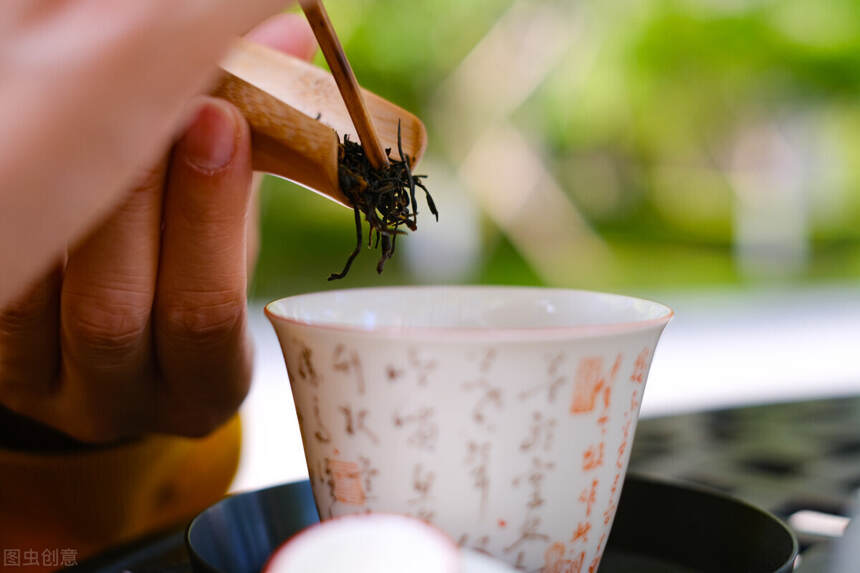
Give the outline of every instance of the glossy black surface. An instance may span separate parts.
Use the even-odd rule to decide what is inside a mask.
[[[642,420],[636,433],[630,468],[638,474],[712,487],[768,510],[785,520],[795,511],[807,509],[846,516],[851,495],[860,485],[860,397],[841,398],[756,406]],[[159,538],[141,541],[129,547],[118,549],[79,568],[82,573],[104,573],[128,570],[134,573],[184,573],[190,571],[180,532],[169,532]],[[627,553],[609,546],[601,572],[624,571],[673,573],[686,571],[676,566],[668,569],[664,561]],[[826,573],[830,552],[827,538],[804,533],[799,535],[803,558],[798,573]],[[658,516],[649,526],[652,531],[663,531],[664,520]]]
[[[612,555],[601,567],[599,571],[659,571],[659,564],[671,565],[666,571],[694,571],[704,573],[745,572],[749,573],[766,572],[786,573],[792,571],[798,548],[796,540],[790,530],[774,516],[760,509],[729,496],[704,489],[631,476],[626,480],[609,543],[619,555],[646,557],[660,561],[649,569],[644,563],[634,568],[616,568]]]
[[[306,527],[319,521],[309,482],[303,481],[230,497],[210,508],[194,519],[187,529],[187,545],[194,570],[200,572],[250,573],[260,571],[272,552],[286,540]]]
[[[798,547],[790,531],[770,514],[724,495],[630,475],[625,483],[613,531],[607,544],[606,555],[599,573],[659,571],[665,573],[723,573],[728,571],[754,573],[784,573],[790,571]],[[256,573],[262,569],[271,553],[282,543],[303,528],[318,521],[309,482],[300,482],[231,497],[214,506],[196,518],[189,527],[187,543],[195,573]]]

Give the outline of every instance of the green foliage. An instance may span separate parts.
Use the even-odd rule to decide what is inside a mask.
[[[790,280],[818,280],[850,277],[860,269],[860,4],[855,0],[588,0],[581,3],[585,26],[560,65],[510,119],[542,145],[547,167],[599,236],[609,244],[622,270],[606,282],[586,286],[607,289],[741,283],[748,280],[734,262],[738,192],[732,165],[745,160],[738,144],[749,131],[770,130],[798,149],[794,162],[803,165],[810,256],[804,268],[789,275]],[[513,4],[513,0],[328,0],[327,4],[362,84],[428,119],[440,85]],[[324,277],[339,267],[352,242],[351,213],[281,181],[267,185],[263,215],[263,248],[254,293],[261,298],[330,287]],[[492,227],[483,245],[483,258],[476,264],[479,281],[537,284],[541,279],[512,244]],[[345,286],[414,282],[398,257],[380,280],[373,272],[373,257],[365,252]]]

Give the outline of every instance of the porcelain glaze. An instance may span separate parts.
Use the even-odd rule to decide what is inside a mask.
[[[282,299],[266,307],[283,348],[297,410],[314,494],[322,519],[358,512],[389,512],[414,516],[439,526],[462,546],[486,552],[522,570],[555,573],[596,571],[616,510],[648,371],[660,334],[673,313],[667,307],[639,299],[588,292],[531,288],[427,287],[337,291]]]

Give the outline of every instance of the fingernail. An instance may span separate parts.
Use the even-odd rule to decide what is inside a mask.
[[[209,173],[225,168],[232,160],[236,151],[236,136],[237,128],[235,116],[227,107],[214,101],[207,101],[200,109],[183,139],[181,146],[187,162],[198,171]]]

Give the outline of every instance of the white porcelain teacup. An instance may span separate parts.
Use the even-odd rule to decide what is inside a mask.
[[[463,546],[484,551],[522,569],[550,573],[596,570],[614,517],[650,363],[661,332],[673,314],[664,305],[623,296],[557,289],[492,287],[415,287],[345,290],[291,297],[268,304],[267,313],[280,339],[290,377],[316,503],[323,519],[351,513],[374,511],[413,515],[439,526]]]

